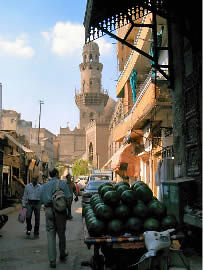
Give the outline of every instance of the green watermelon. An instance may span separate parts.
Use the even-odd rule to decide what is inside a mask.
[[[109,182],[101,184],[98,188],[98,193],[100,194],[101,189],[105,186],[109,186],[113,187],[112,183]]]
[[[144,186],[148,186],[142,181],[137,181],[133,183],[131,187],[132,190],[136,191],[137,188],[142,185]]]
[[[113,187],[109,186],[105,186],[101,188],[103,189],[100,190],[100,195],[103,199],[104,194],[108,191],[112,191],[115,189]]]
[[[102,202],[101,198],[99,197],[97,198],[95,198],[92,202],[91,200],[90,204],[94,210],[95,205]]]
[[[95,210],[95,215],[100,219],[105,221],[108,220],[113,219],[114,213],[113,215],[113,210],[109,205],[103,204],[99,204]]]
[[[87,227],[87,228],[90,235],[91,236],[95,237],[100,236],[104,233],[105,227],[105,223],[102,221],[96,218],[92,218],[91,222],[90,220]]]
[[[100,198],[99,194],[93,194],[90,199],[90,203],[99,198]]]
[[[136,188],[135,192],[137,199],[141,200],[145,203],[148,203],[150,200],[151,202],[151,200],[153,196],[152,190],[146,185],[147,186],[141,185],[140,186]]]
[[[130,217],[127,221],[125,225],[125,231],[129,233],[140,233],[142,229],[142,220],[140,218],[136,217]]]
[[[136,200],[136,195],[134,191],[132,190],[125,190],[127,191],[123,191],[121,195],[121,199],[125,204],[129,205],[129,204],[131,205],[135,204]]]
[[[123,220],[129,217],[130,213],[130,210],[128,206],[124,204],[120,204],[120,205],[116,207],[114,213],[115,211],[115,216],[119,219]]]
[[[176,228],[177,224],[177,221],[175,216],[171,215],[168,215],[164,217],[161,221],[161,226],[163,230],[172,229],[172,228]]]
[[[116,191],[112,190],[114,191],[108,190],[110,191],[105,192],[104,196],[103,194],[103,199],[104,203],[108,204],[109,205],[118,205],[118,204],[120,200],[120,194]]]
[[[126,185],[129,189],[130,187],[129,183],[125,181],[120,181],[122,182],[118,182],[115,184],[115,188],[117,191],[117,188],[123,185]]]
[[[116,189],[119,194],[121,195],[123,191],[128,190],[129,190],[129,187],[128,186],[123,184],[124,185],[121,185]]]
[[[107,225],[107,231],[110,235],[114,236],[118,236],[122,234],[123,230],[123,223],[118,219],[114,219],[110,221],[109,221]]]
[[[157,200],[153,200],[152,203],[151,201],[148,207],[148,210],[150,215],[155,217],[160,218],[166,215],[166,206],[161,202]]]
[[[154,218],[151,217],[149,218],[144,221],[144,226],[143,224],[144,230],[145,231],[159,231],[160,229],[160,224],[158,220]]]
[[[84,216],[90,208],[91,210],[92,208],[90,204],[88,204],[82,207],[82,216]]]
[[[146,205],[142,202],[144,201],[138,200],[136,205],[133,206],[132,211],[132,215],[136,217],[145,218],[146,218],[148,213],[148,209]]]

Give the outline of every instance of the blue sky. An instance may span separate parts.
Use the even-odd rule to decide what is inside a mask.
[[[61,127],[66,127],[68,122],[71,129],[78,125],[79,119],[79,112],[74,100],[75,89],[80,90],[80,76],[79,65],[82,61],[82,48],[84,44],[84,28],[83,24],[86,6],[86,0],[78,0],[74,1],[66,0],[8,0],[0,2],[1,17],[0,24],[0,79],[3,89],[3,109],[8,109],[15,110],[21,114],[21,118],[32,122],[34,127],[38,127],[39,109],[39,100],[43,100],[41,122],[41,127],[46,128],[57,135]],[[108,90],[110,97],[116,99],[116,80],[118,77],[116,54],[116,48],[115,41],[105,36],[97,40],[100,50],[100,62],[104,64],[102,75],[102,84],[103,88]]]

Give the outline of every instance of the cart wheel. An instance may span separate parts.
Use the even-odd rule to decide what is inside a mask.
[[[94,270],[104,270],[104,257],[103,255],[99,255],[97,256],[92,256],[92,264],[91,262],[92,268]]]

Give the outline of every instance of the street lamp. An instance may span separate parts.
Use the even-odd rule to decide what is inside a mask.
[[[41,113],[41,105],[44,104],[44,101],[40,100],[39,103],[40,101],[40,107],[39,118],[39,122],[38,135],[38,146],[40,143],[40,139],[39,141],[40,133],[40,127]]]

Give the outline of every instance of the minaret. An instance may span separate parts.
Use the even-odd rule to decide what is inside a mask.
[[[81,74],[81,88],[80,93],[75,95],[75,101],[80,111],[80,121],[79,128],[83,128],[87,127],[88,123],[93,120],[100,121],[103,117],[104,109],[107,103],[109,97],[108,94],[103,92],[101,85],[101,80],[102,74],[103,64],[99,62],[99,58],[100,54],[98,45],[94,42],[89,43],[83,46],[83,52],[82,54],[83,58],[83,62],[79,65]]]

